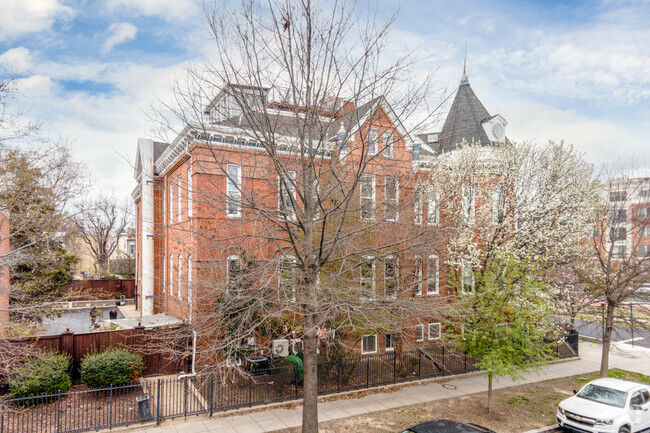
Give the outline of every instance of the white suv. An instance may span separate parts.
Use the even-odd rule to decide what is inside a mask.
[[[563,401],[558,405],[557,418],[558,423],[565,431],[599,433],[636,433],[650,428],[650,386],[643,384],[615,379],[606,378],[593,381],[584,386],[576,395]]]

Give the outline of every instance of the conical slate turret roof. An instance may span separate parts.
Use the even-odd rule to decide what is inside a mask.
[[[467,76],[464,71],[460,85],[446,120],[440,133],[437,149],[440,153],[450,151],[456,149],[457,145],[465,141],[483,146],[490,146],[490,141],[481,123],[490,117],[490,115],[471,89]]]

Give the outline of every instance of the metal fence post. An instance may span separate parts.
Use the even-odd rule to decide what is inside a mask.
[[[113,386],[114,385],[110,384],[110,388],[109,407],[109,429],[112,429],[112,402],[113,390]]]
[[[186,376],[184,379],[183,391],[184,397],[184,404],[183,408],[184,412],[183,413],[185,419],[187,416],[187,403],[188,385],[188,381],[187,383],[188,378]]]
[[[57,433],[61,431],[60,418],[60,390],[57,390],[57,409],[56,407],[57,415]]]
[[[422,352],[418,351],[418,377],[421,377],[421,353]]]
[[[209,416],[213,418],[213,411],[214,391],[214,373],[210,373],[210,388],[209,409]]]
[[[396,353],[394,350],[393,355],[393,373],[394,371],[393,377],[393,381],[395,385],[396,383]]]
[[[467,353],[465,353],[464,356],[464,371],[466,374],[467,370]]]
[[[337,364],[337,392],[340,392],[341,382],[341,358],[339,358]]]
[[[249,407],[252,407],[252,376],[249,376]],[[297,391],[297,384],[296,386],[296,393]]]
[[[161,394],[161,380],[160,377],[157,381],[157,393],[156,400],[157,398],[156,411],[156,425],[160,425],[160,414]]]
[[[0,433],[4,433],[4,418],[5,408],[3,404],[1,411],[0,420]]]
[[[367,385],[367,389],[369,386],[369,379],[370,373],[369,375],[370,365],[370,357],[367,357],[366,367]]]
[[[442,361],[443,375],[444,375],[446,370],[445,363],[445,347],[443,344],[442,349]]]

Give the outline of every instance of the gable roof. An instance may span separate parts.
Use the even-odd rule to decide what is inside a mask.
[[[482,126],[482,122],[492,117],[488,112],[470,87],[469,81],[465,79],[461,83],[448,115],[439,136],[439,139],[435,150],[441,153],[454,150],[464,140],[468,143],[482,146],[486,146],[490,145],[490,141]]]

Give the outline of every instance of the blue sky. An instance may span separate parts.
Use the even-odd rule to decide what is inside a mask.
[[[491,114],[501,113],[509,123],[505,132],[512,140],[565,140],[575,144],[595,164],[617,160],[628,160],[632,155],[648,167],[650,139],[650,2],[646,0],[630,1],[493,1],[467,0],[445,1],[379,1],[380,17],[399,7],[399,14],[391,37],[393,48],[416,47],[428,57],[419,67],[423,70],[437,68],[437,80],[451,91],[456,88],[462,69],[465,42],[467,46],[467,67],[472,87]],[[198,63],[211,46],[201,19],[200,4],[192,0],[3,0],[0,6],[0,65],[19,79],[22,93],[15,108],[46,125],[50,135],[70,139],[77,158],[85,162],[95,181],[95,190],[125,196],[135,186],[129,159],[133,159],[138,137],[152,137],[147,117],[150,102],[165,96],[173,79],[181,74],[187,61]]]

